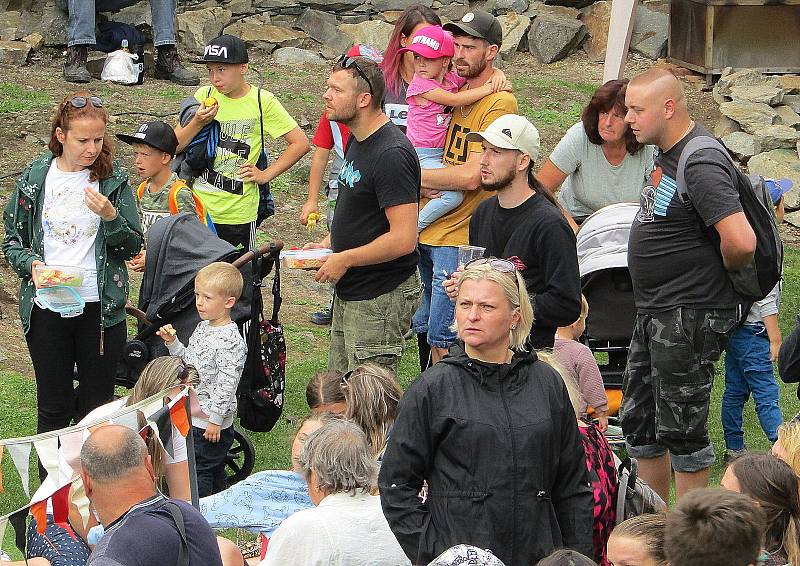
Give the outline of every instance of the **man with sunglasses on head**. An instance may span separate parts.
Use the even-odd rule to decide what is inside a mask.
[[[342,57],[326,81],[327,88],[323,96],[327,118],[347,125],[351,133],[338,179],[338,201],[330,232],[321,242],[307,244],[305,248],[330,248],[334,251],[321,266],[315,278],[335,285],[329,369],[347,371],[369,361],[396,371],[405,345],[403,336],[421,296],[421,285],[417,267],[419,257],[416,249],[420,167],[413,147],[400,129],[391,122],[381,109],[385,88],[383,75],[377,63],[363,57]]]
[[[422,207],[427,203],[427,199],[440,197],[442,191],[455,190],[464,192],[464,201],[455,210],[433,222],[419,234],[420,270],[424,286],[423,300],[413,319],[413,329],[418,336],[422,369],[427,366],[429,357],[434,364],[443,357],[455,339],[455,334],[450,328],[454,319],[453,305],[443,290],[443,283],[450,273],[456,270],[458,262],[458,245],[467,245],[470,217],[479,203],[492,195],[481,187],[479,162],[480,148],[477,144],[467,142],[465,136],[472,131],[482,131],[499,116],[518,111],[517,101],[511,93],[503,91],[492,94],[471,105],[454,108],[445,140],[443,160],[444,168],[424,170],[422,174]],[[493,15],[481,10],[467,12],[460,21],[444,24],[443,28],[454,35],[454,54],[452,62],[457,73],[467,81],[464,89],[474,88],[484,85],[493,76],[493,65],[502,42],[502,25]]]
[[[470,245],[486,247],[486,255],[507,258],[513,262],[525,281],[533,305],[534,321],[526,346],[533,349],[553,348],[557,327],[570,325],[579,318],[581,309],[581,293],[575,234],[564,218],[550,193],[537,181],[533,173],[534,164],[539,155],[540,143],[538,129],[523,116],[508,113],[492,122],[485,131],[468,133],[467,142],[480,142],[482,149],[479,160],[481,185],[486,191],[496,191],[496,195],[482,202],[473,213],[469,226],[469,241]],[[456,277],[446,282],[446,289],[454,292]]]

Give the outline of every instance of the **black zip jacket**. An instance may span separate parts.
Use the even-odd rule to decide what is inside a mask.
[[[454,344],[448,356],[418,377],[404,394],[383,460],[379,478],[381,502],[389,525],[413,564],[426,564],[450,546],[465,543],[490,550],[508,566],[530,566],[557,548],[568,547],[592,556],[592,494],[575,416],[562,380],[555,370],[529,353],[516,353],[510,364],[490,364],[468,358],[461,343]],[[428,496],[424,504],[418,496],[424,480],[428,482]]]

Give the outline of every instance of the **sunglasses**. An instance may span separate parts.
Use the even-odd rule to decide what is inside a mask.
[[[102,99],[96,96],[91,96],[87,97],[81,96],[75,96],[68,100],[68,103],[73,107],[77,109],[84,108],[87,104],[91,104],[94,107],[99,108],[103,108],[103,103]]]
[[[466,263],[464,267],[466,269],[472,266],[477,266],[487,264],[493,269],[502,273],[512,273],[516,271],[516,267],[514,263],[508,260],[494,257],[487,258],[476,258]]]
[[[355,69],[358,74],[365,80],[368,85],[370,94],[374,97],[374,92],[372,83],[368,77],[364,72],[358,65],[356,58],[344,55],[338,60],[338,65],[345,69]]]

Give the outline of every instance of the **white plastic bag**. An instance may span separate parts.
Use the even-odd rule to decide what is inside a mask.
[[[139,56],[120,49],[109,53],[105,61],[101,75],[101,79],[125,85],[131,85],[137,83],[139,72],[138,66],[135,62]]]

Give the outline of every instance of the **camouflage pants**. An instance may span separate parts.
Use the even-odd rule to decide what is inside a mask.
[[[344,372],[351,370],[366,362],[371,362],[386,367],[396,373],[405,344],[404,334],[410,329],[411,318],[419,303],[423,291],[419,271],[415,270],[414,274],[393,290],[372,299],[356,301],[344,300],[337,296],[334,299],[331,329],[331,340],[328,369]]]
[[[674,469],[683,472],[695,472],[709,467],[715,458],[713,447],[710,442],[707,425],[711,392],[714,374],[714,363],[718,361],[735,324],[736,309],[698,309],[678,307],[672,310],[656,313],[637,313],[623,381],[623,398],[620,414],[623,431],[630,455],[639,458],[655,458],[669,451]]]

